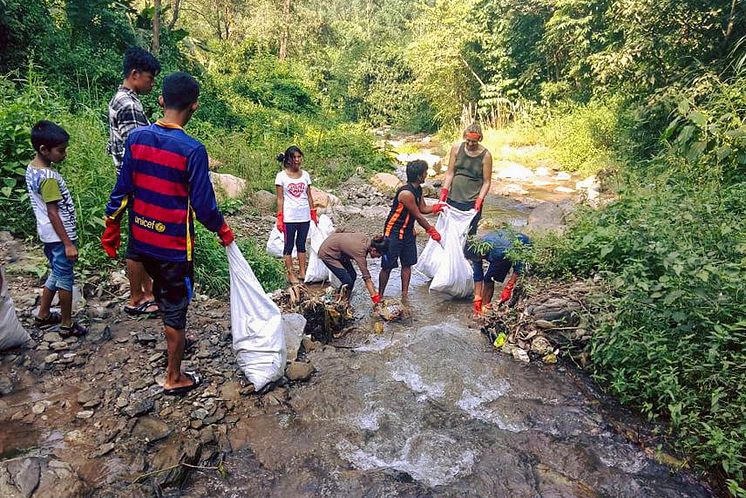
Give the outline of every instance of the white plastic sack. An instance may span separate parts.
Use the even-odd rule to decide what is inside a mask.
[[[444,246],[432,239],[429,239],[419,257],[413,269],[431,280],[435,275],[443,260],[444,254]],[[437,217],[435,228],[442,236],[445,232],[446,217],[445,212],[441,212]]]
[[[284,234],[277,228],[276,224],[273,224],[273,227],[269,235],[266,247],[267,252],[271,255],[277,257],[283,257],[284,245]],[[295,258],[298,254],[294,248],[292,254]]]
[[[270,298],[266,295],[248,263],[240,251],[235,241],[227,247],[230,277],[230,302],[233,348],[236,353],[239,366],[258,392],[268,383],[279,379],[284,374],[287,352],[280,310]]]
[[[449,206],[444,213],[445,220],[443,232],[441,232],[444,247],[439,266],[433,277],[430,287],[430,291],[436,291],[445,293],[455,297],[462,298],[470,296],[473,292],[474,286],[472,268],[470,264],[463,255],[463,248],[470,223],[476,214],[476,210],[462,211]]]
[[[2,282],[0,289],[0,350],[8,349],[21,346],[27,343],[31,338],[22,326],[17,318],[14,305],[8,291],[7,280],[5,276],[4,269],[0,266],[0,278]]]
[[[331,272],[321,260],[318,256],[318,252],[322,244],[331,233],[335,230],[331,219],[326,215],[320,215],[318,226],[312,221],[310,224],[310,245],[307,249],[308,259],[308,264],[304,281],[306,283],[323,282],[330,279]]]

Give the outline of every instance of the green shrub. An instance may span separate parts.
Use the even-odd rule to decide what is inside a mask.
[[[230,281],[228,263],[225,248],[220,245],[215,234],[196,223],[195,257],[194,262],[195,281],[200,291],[213,297],[228,298],[230,290]],[[285,270],[281,261],[267,254],[262,246],[258,246],[254,239],[244,238],[237,234],[237,243],[241,251],[251,266],[254,273],[261,284],[265,292],[271,292],[285,285]]]
[[[613,165],[615,155],[615,144],[618,134],[616,128],[618,108],[617,104],[592,101],[588,105],[572,106],[566,110],[559,108],[559,116],[549,120],[543,129],[544,141],[551,151],[549,156],[565,170],[586,175],[594,174],[603,169]]]
[[[378,171],[386,171],[392,168],[388,155],[378,147],[362,126],[345,124],[320,125],[316,122],[297,118],[295,122],[299,129],[297,133],[286,134],[267,129],[261,143],[254,142],[250,134],[244,131],[224,131],[202,126],[198,134],[205,141],[209,154],[225,164],[221,171],[234,174],[247,180],[250,191],[263,190],[274,191],[274,179],[281,166],[275,159],[277,155],[291,145],[298,145],[304,152],[304,168],[309,171],[315,184],[324,188],[336,187],[359,170],[365,175]],[[209,133],[204,132],[209,128]]]
[[[557,275],[603,275],[611,290],[602,300],[611,313],[601,318],[590,348],[594,376],[624,402],[635,405],[652,418],[662,417],[670,420],[675,443],[704,465],[718,467],[737,481],[743,482],[746,465],[746,443],[742,436],[746,431],[746,353],[743,348],[746,335],[746,183],[721,188],[718,184],[687,186],[660,179],[656,182],[632,177],[627,183],[634,186],[620,194],[620,199],[600,211],[583,211],[564,237],[538,240],[534,256],[541,272]]]

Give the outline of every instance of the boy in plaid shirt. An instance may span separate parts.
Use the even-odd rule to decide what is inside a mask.
[[[109,127],[110,135],[107,151],[112,156],[118,177],[120,172],[125,148],[125,142],[132,129],[150,125],[138,96],[152,92],[154,80],[160,71],[160,64],[152,54],[138,47],[131,47],[125,52],[123,64],[124,81],[109,103]],[[128,250],[127,259],[127,273],[130,284],[130,297],[123,310],[132,315],[152,314],[159,310],[154,298],[152,279],[147,275],[141,261],[134,259]]]

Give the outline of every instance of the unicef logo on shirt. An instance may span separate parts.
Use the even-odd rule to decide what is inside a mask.
[[[136,215],[134,218],[134,223],[142,227],[147,229],[154,230],[159,233],[163,233],[166,229],[166,225],[164,223],[153,220],[146,219],[140,216]]]

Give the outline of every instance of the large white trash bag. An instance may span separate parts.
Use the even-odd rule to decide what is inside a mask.
[[[0,266],[0,280],[2,280],[2,284],[0,288],[0,351],[24,345],[30,340],[30,337],[20,323],[16,315],[14,305],[8,291],[7,280],[4,273],[4,269]]]
[[[433,277],[430,287],[430,291],[442,292],[458,298],[464,298],[472,295],[474,286],[472,268],[470,264],[463,255],[463,249],[470,223],[477,213],[475,210],[463,211],[450,207],[445,210],[445,225],[442,233],[442,240],[444,247],[439,266]]]
[[[276,224],[273,224],[273,227],[269,235],[266,247],[267,252],[271,255],[277,257],[283,257],[284,245],[284,234],[277,228]],[[294,254],[295,256],[295,249]]]
[[[418,259],[418,261],[413,268],[420,273],[429,279],[434,277],[444,258],[444,246],[432,239],[429,239]],[[443,236],[445,232],[446,215],[443,211],[438,216],[435,227],[438,232]]]
[[[236,353],[239,366],[257,391],[261,390],[265,385],[282,377],[286,361],[287,352],[280,310],[270,298],[266,295],[248,263],[234,241],[227,248],[230,277],[230,302],[233,348]]]
[[[310,247],[307,247],[308,255],[308,265],[304,282],[308,283],[323,282],[330,279],[331,272],[321,260],[318,256],[318,252],[322,244],[330,234],[335,231],[332,221],[327,215],[320,215],[318,226],[312,221],[310,223]]]

